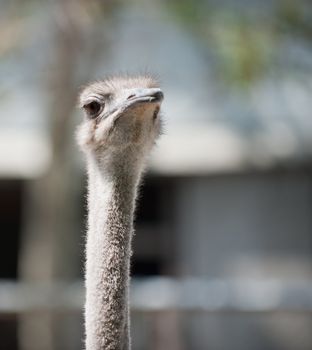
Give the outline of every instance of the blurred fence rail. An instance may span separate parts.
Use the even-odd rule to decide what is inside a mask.
[[[133,311],[162,311],[171,310],[217,312],[227,311],[232,312],[264,312],[277,311],[312,312],[312,282],[308,281],[262,280],[219,280],[159,278],[145,278],[141,279],[133,279],[131,290],[131,306]],[[70,283],[57,283],[49,285],[41,284],[30,284],[1,280],[0,285],[0,314],[16,314],[26,312],[43,311],[43,310],[59,312],[82,311],[84,299],[84,287],[81,281]]]

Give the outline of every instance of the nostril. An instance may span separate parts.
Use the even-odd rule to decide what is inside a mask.
[[[135,94],[130,94],[132,95],[128,96],[127,100],[128,100],[135,97]]]
[[[156,107],[155,111],[154,109],[153,117],[153,121],[155,121],[157,119],[160,108],[158,107]]]

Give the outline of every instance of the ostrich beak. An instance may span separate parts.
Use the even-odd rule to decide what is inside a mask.
[[[139,88],[137,89],[130,89],[126,92],[128,92],[127,100],[126,101],[131,103],[142,102],[161,103],[164,97],[164,95],[160,88],[145,88],[143,89]]]
[[[158,88],[137,88],[135,89],[127,89],[122,97],[118,100],[116,102],[115,106],[103,116],[104,118],[110,116],[116,119],[123,115],[123,113],[130,109],[134,108],[139,105],[143,104],[147,104],[149,103],[155,105],[159,107],[164,97],[163,92]]]

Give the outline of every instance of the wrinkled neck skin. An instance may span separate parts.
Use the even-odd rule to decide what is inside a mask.
[[[89,209],[86,254],[86,303],[85,307],[86,337],[86,350],[130,350],[129,311],[129,268],[131,252],[131,243],[133,232],[133,217],[138,184],[143,167],[135,158],[129,159],[122,156],[104,156],[98,157],[92,153],[87,156],[89,183],[88,192],[88,205]]]

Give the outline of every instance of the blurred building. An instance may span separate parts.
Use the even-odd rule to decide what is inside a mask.
[[[86,15],[77,33],[81,33],[84,51],[77,49],[73,81],[74,95],[80,81],[99,77],[109,72],[122,71],[139,71],[146,67],[160,75],[165,94],[164,108],[165,132],[152,156],[150,170],[142,188],[137,216],[132,266],[133,280],[133,340],[135,349],[269,349],[311,350],[312,270],[312,188],[311,175],[312,141],[311,95],[312,89],[311,66],[312,47],[295,31],[281,35],[269,56],[273,64],[243,88],[233,87],[231,82],[221,81],[216,73],[218,48],[213,40],[205,46],[194,29],[183,25],[170,13],[166,4],[160,1],[149,4],[138,2],[115,9],[108,25],[91,30],[90,18]],[[14,23],[16,47],[0,61],[0,76],[5,83],[0,91],[1,118],[0,123],[0,217],[5,238],[0,251],[0,278],[17,282],[9,288],[0,288],[0,339],[7,349],[17,349],[17,317],[24,307],[9,308],[10,300],[6,291],[17,291],[19,256],[24,233],[25,197],[29,184],[48,172],[53,161],[53,147],[47,119],[54,113],[48,97],[52,90],[42,83],[43,78],[53,72],[46,63],[52,56],[53,29],[56,22],[66,32],[66,26],[62,26],[62,16],[57,17],[60,22],[51,20],[44,8],[40,6],[32,15],[28,15],[21,29]],[[237,9],[223,1],[217,3],[207,2],[221,24],[216,30],[230,31],[228,14],[244,11],[244,1],[237,2]],[[276,5],[262,5],[255,0],[244,15],[252,21],[271,23],[276,16]],[[78,334],[79,342],[72,341],[73,349],[79,346],[82,335],[78,296],[72,307],[78,321],[73,323],[65,348]],[[79,200],[76,210],[81,220],[76,226],[82,233],[84,225],[84,183],[74,189]],[[70,149],[68,157],[73,157],[78,179],[83,175],[83,163],[77,151]],[[90,40],[95,42],[96,57],[90,70],[88,46]],[[73,241],[81,250],[77,255],[82,256],[81,236],[77,235]],[[305,15],[311,17],[311,8],[303,3]],[[239,44],[230,36],[228,48]],[[73,126],[79,121],[78,113],[73,112]],[[214,24],[214,18],[207,16],[207,20]],[[21,35],[27,29],[28,36]]]

